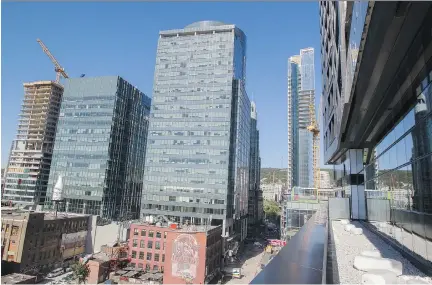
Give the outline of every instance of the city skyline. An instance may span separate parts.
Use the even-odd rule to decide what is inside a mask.
[[[317,3],[308,3],[304,6],[293,3],[279,3],[289,11],[297,10],[296,15],[302,13],[316,21],[316,26],[298,16],[281,24],[287,27],[294,36],[299,33],[292,28],[295,21],[304,21],[307,33],[294,41],[285,40],[271,46],[261,43],[259,38],[275,39],[276,33],[265,28],[271,26],[271,21],[263,27],[256,26],[251,17],[238,17],[237,13],[228,12],[237,9],[241,9],[257,15],[267,11],[261,17],[268,18],[270,14],[279,13],[280,5],[269,3],[255,3],[246,5],[241,3],[186,3],[179,5],[172,3],[168,6],[168,15],[174,14],[174,10],[191,8],[204,11],[198,16],[177,16],[160,20],[152,19],[152,23],[135,39],[144,44],[140,49],[112,42],[110,38],[114,31],[125,28],[137,31],[136,21],[128,20],[124,23],[110,24],[106,16],[96,16],[99,23],[90,23],[97,26],[88,31],[81,29],[78,34],[77,29],[86,25],[88,20],[78,24],[77,28],[67,26],[53,38],[52,33],[43,32],[48,23],[37,22],[34,28],[24,31],[13,23],[24,16],[31,16],[35,9],[44,14],[67,8],[73,10],[79,9],[80,3],[58,3],[31,5],[23,5],[19,3],[4,3],[3,8],[4,14],[3,21],[12,27],[4,32],[5,43],[2,50],[5,57],[3,65],[4,79],[2,87],[4,105],[8,104],[8,108],[3,108],[3,118],[16,118],[23,93],[20,87],[24,81],[39,80],[52,80],[56,77],[51,64],[35,41],[38,36],[44,41],[72,77],[78,77],[83,73],[90,77],[114,74],[118,74],[152,97],[153,68],[156,56],[157,34],[160,30],[178,28],[199,20],[216,20],[235,24],[247,32],[249,45],[248,54],[248,79],[246,83],[250,99],[256,101],[261,119],[259,123],[261,145],[262,167],[281,167],[281,161],[286,168],[286,153],[277,150],[286,148],[286,126],[279,126],[274,123],[286,118],[286,108],[282,108],[286,101],[286,85],[281,82],[286,76],[286,61],[289,55],[305,46],[319,47]],[[2,128],[2,168],[6,163],[11,141],[16,131],[16,121],[10,120],[10,124],[5,124],[5,119]],[[121,5],[113,2],[111,7],[103,7],[109,15],[116,9],[123,11],[136,10],[150,10],[159,7],[157,3],[133,3]],[[108,27],[99,32],[98,40],[90,37],[103,23]],[[20,45],[25,51],[22,59],[18,57],[14,47]],[[88,13],[103,6],[88,3]],[[28,55],[35,60],[30,64],[24,62]],[[64,34],[72,35],[75,40],[64,38]],[[24,37],[17,38],[15,34],[23,33]],[[318,67],[314,77],[320,77]],[[26,66],[19,71],[16,66]],[[315,53],[315,63],[319,56]],[[144,23],[151,20],[145,18]],[[321,86],[317,81],[316,86]]]

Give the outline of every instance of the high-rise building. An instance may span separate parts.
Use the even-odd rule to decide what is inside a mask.
[[[407,253],[420,264],[430,264],[432,254],[423,249],[432,236],[423,230],[432,227],[432,131],[432,53],[426,48],[432,46],[432,2],[405,3],[397,1],[383,2],[342,1],[336,2],[320,1],[320,21],[322,72],[322,122],[323,148],[324,162],[334,165],[335,181],[344,196],[348,215],[357,220],[380,220],[384,216],[391,217],[391,223],[386,227],[385,234],[388,238],[399,241],[402,235],[404,242],[396,242],[400,250]]]
[[[2,195],[2,201],[11,201],[18,204],[36,205],[44,203],[50,169],[52,154],[56,133],[56,129],[63,92],[63,87],[55,82],[49,81],[38,81],[30,83],[24,83],[24,95],[18,127],[17,134],[10,151],[8,164],[5,175],[5,186]]]
[[[320,170],[320,188],[323,189],[328,189],[332,188],[331,180],[329,171]]]
[[[193,224],[206,224],[212,218],[212,224],[224,224],[224,228],[231,233],[235,223],[236,233],[246,236],[248,205],[250,134],[250,101],[245,91],[246,35],[234,25],[210,21],[204,21],[191,24],[183,29],[162,31],[159,35],[154,83],[154,91],[149,132],[149,138],[141,212],[143,216],[162,214],[173,220],[183,223],[187,220]]]
[[[249,172],[249,192],[248,207],[249,211],[248,218],[248,224],[251,225],[258,223],[258,192],[260,188],[260,163],[259,140],[259,131],[257,128],[257,113],[256,106],[255,102],[251,102],[251,121],[250,144],[250,157],[249,161],[250,165]]]
[[[65,84],[65,91],[57,131],[56,143],[54,148],[52,166],[48,185],[47,198],[45,204],[47,208],[52,206],[51,198],[53,189],[60,175],[63,180],[63,195],[64,202],[59,205],[59,210],[67,212],[99,215],[106,219],[138,218],[140,207],[148,125],[148,118],[151,103],[148,97],[122,78],[117,76],[107,76],[103,77],[66,79]]]
[[[300,50],[300,55],[296,55],[289,58],[288,63],[288,158],[287,186],[289,190],[296,186],[305,187],[313,187],[313,151],[312,146],[313,140],[312,133],[306,129],[310,122],[310,114],[309,107],[311,100],[314,104],[314,48],[307,48]]]

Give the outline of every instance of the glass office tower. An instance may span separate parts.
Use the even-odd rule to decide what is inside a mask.
[[[142,193],[142,186],[148,125],[148,118],[151,103],[149,98],[125,80],[117,76],[108,76],[104,77],[66,79],[65,88],[56,137],[45,207],[49,209],[52,205],[51,199],[53,188],[59,176],[63,177],[63,192],[64,202],[59,205],[61,210],[66,212],[99,215],[106,219],[138,218]]]
[[[219,223],[226,223],[226,228],[231,229],[234,225],[234,221],[247,216],[250,137],[250,102],[245,90],[246,38],[244,33],[235,26],[217,22],[204,21],[192,24],[183,29],[164,31],[160,32],[157,53],[154,84],[154,91],[149,132],[148,153],[146,163],[142,204],[142,216],[162,214],[173,220],[180,222],[188,221],[194,224]],[[242,220],[242,227],[248,225]]]
[[[287,186],[289,190],[296,186],[305,187],[313,187],[313,151],[312,147],[313,141],[312,133],[306,129],[310,122],[310,113],[309,108],[310,102],[314,102],[314,48],[308,48],[300,50],[300,55],[290,57],[288,61],[288,160]]]

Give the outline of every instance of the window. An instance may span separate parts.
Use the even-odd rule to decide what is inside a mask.
[[[9,231],[9,229],[10,225],[8,224],[6,224],[6,228],[5,232],[8,233]]]
[[[136,258],[137,251],[136,253],[136,251],[132,251],[131,259],[132,258]]]
[[[134,239],[133,241],[133,245],[131,246],[136,247],[137,247],[137,239]]]
[[[142,230],[141,231],[141,236],[146,236],[146,230],[144,229]]]
[[[163,273],[164,271],[164,266],[161,266],[160,268],[160,272]]]
[[[163,250],[167,249],[166,248],[166,242],[164,242],[163,245]]]
[[[138,236],[138,229],[135,228],[134,231],[134,236]]]
[[[161,238],[161,232],[156,232],[156,238]]]
[[[17,236],[18,234],[19,227],[17,226],[12,226],[11,236]]]
[[[168,237],[167,236],[167,232],[164,232],[164,238]]]
[[[162,262],[165,262],[165,254],[162,254]]]
[[[157,271],[158,269],[158,265],[154,265],[153,268],[153,270]]]
[[[144,252],[140,251],[139,254],[139,259],[144,260]]]
[[[145,268],[148,272],[150,269],[150,265],[148,264],[146,264]]]
[[[154,231],[151,231],[150,229],[148,237],[149,236],[150,237],[154,237]]]
[[[156,253],[154,257],[154,261],[159,261],[159,254]]]
[[[153,248],[153,241],[148,241],[147,248]]]
[[[138,263],[138,268],[143,269],[143,263]]]
[[[147,253],[147,260],[150,261],[151,261],[152,257],[152,253]]]
[[[145,248],[145,241],[144,240],[140,240],[140,248]]]
[[[136,264],[134,263],[130,263],[131,268],[132,267],[136,267]]]
[[[155,243],[155,249],[160,249],[160,243],[161,242],[157,241]]]

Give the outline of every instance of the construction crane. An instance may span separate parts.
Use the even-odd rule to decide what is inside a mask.
[[[309,101],[310,123],[310,125],[306,128],[312,133],[313,137],[313,170],[314,188],[316,189],[317,193],[316,193],[318,198],[318,191],[320,187],[320,179],[319,156],[319,136],[320,132],[319,127],[316,120],[315,113],[315,107],[313,97],[311,93]]]
[[[50,59],[54,65],[55,66],[56,78],[56,83],[59,83],[60,79],[60,76],[63,76],[63,78],[69,78],[69,77],[63,68],[51,53],[47,47],[45,45],[40,39],[37,39],[37,41],[40,45],[42,48],[44,52]]]

